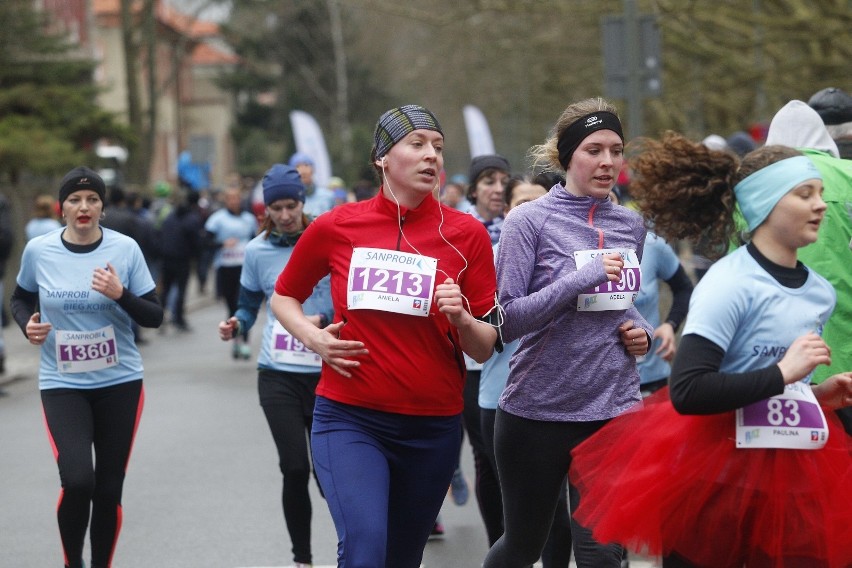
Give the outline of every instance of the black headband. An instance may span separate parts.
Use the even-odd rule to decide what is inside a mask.
[[[601,111],[584,116],[577,120],[565,129],[558,138],[557,146],[559,163],[566,170],[573,154],[582,141],[592,133],[599,130],[611,130],[618,134],[623,143],[624,139],[619,118],[613,113],[605,111]]]

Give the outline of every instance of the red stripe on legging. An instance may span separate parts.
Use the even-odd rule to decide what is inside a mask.
[[[108,560],[107,568],[111,568],[112,563],[123,521],[123,510],[121,505],[119,504],[116,511],[116,524],[115,537],[111,548],[110,553]]]
[[[58,449],[55,442],[54,438],[50,430],[45,411],[42,405],[42,415],[44,423],[48,436],[49,442],[55,459],[58,463]]]
[[[144,385],[140,387],[140,395],[137,407],[136,415],[130,446],[124,468],[125,472],[126,473],[132,451],[135,441],[135,439],[142,413],[144,405],[145,394]]]

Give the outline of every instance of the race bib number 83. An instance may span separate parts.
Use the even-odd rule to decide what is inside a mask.
[[[824,446],[828,438],[828,431],[825,418],[809,384],[802,382],[798,382],[786,386],[784,393],[747,406],[737,410],[736,444],[738,448],[771,448],[818,449]]]

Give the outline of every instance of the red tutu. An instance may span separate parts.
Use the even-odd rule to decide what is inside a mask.
[[[581,493],[581,503],[574,515],[579,524],[591,528],[598,542],[617,542],[634,551],[661,557],[674,553],[701,567],[801,567],[852,568],[852,444],[833,411],[824,412],[829,423],[829,441],[821,450],[736,449],[734,412],[704,416],[683,416],[674,410],[666,388],[645,400],[645,409],[618,417],[574,450],[570,477]]]

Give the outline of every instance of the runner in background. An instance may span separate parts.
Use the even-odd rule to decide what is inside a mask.
[[[296,244],[311,220],[304,213],[305,189],[296,170],[283,164],[276,164],[262,177],[263,194],[267,212],[260,234],[247,245],[241,276],[240,298],[235,315],[219,324],[218,329],[221,340],[228,341],[253,326],[263,301],[267,301],[266,321],[258,360],[258,390],[261,404],[278,451],[279,465],[283,478],[282,504],[296,568],[307,568],[312,564],[311,531],[312,508],[308,488],[311,472],[308,438],[311,429],[316,386],[320,378],[321,358],[307,349],[278,323],[269,306],[276,279],[288,262]],[[307,317],[319,328],[327,327],[333,316],[328,278],[323,278],[303,305]]]
[[[214,212],[206,221],[204,226],[208,240],[216,249],[213,264],[216,275],[216,295],[225,301],[229,318],[236,312],[239,298],[241,269],[244,262],[246,245],[256,236],[258,227],[255,216],[242,208],[241,189],[237,186],[230,186],[224,190],[224,207]],[[232,358],[250,359],[251,353],[247,329],[241,329],[233,343]]]

